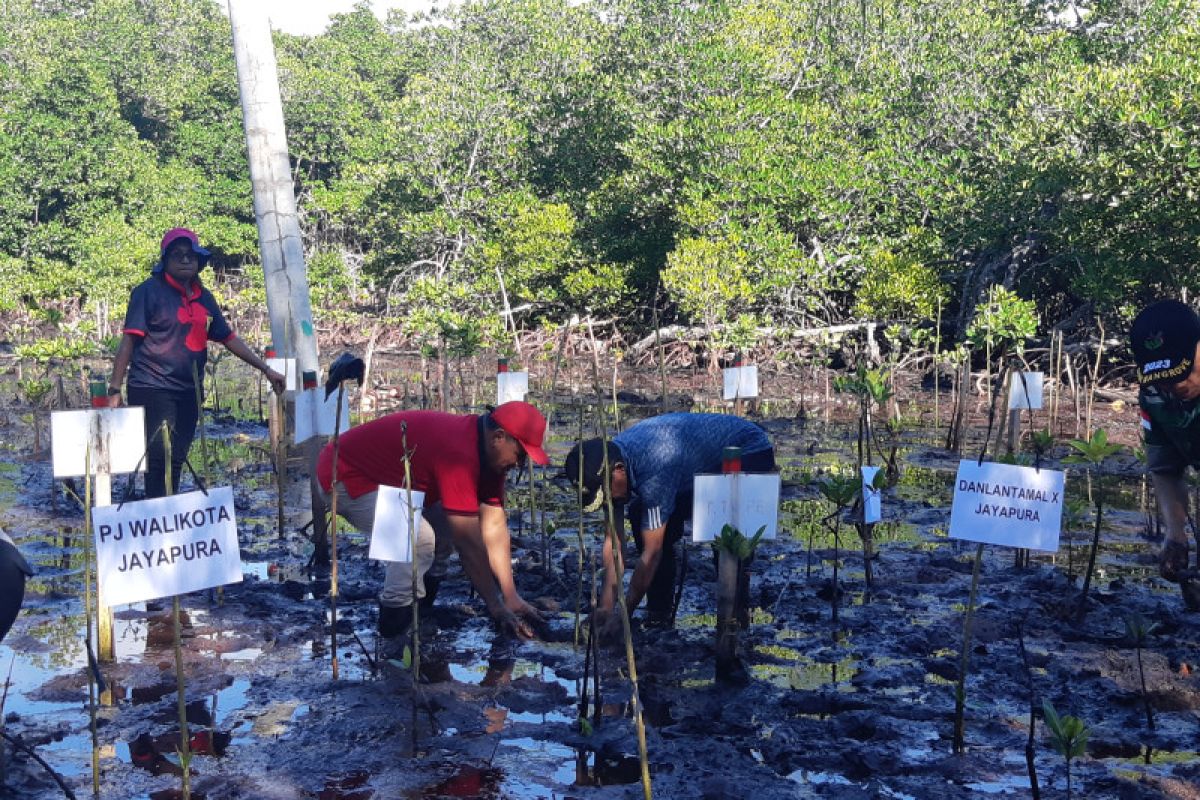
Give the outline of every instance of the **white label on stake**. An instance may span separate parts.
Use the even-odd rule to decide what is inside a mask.
[[[878,523],[881,519],[881,490],[874,487],[873,484],[875,477],[881,469],[875,466],[861,466],[862,481],[863,515],[863,523]]]
[[[314,436],[332,436],[335,431],[337,400],[339,392],[335,389],[326,399],[324,386],[295,393],[295,421],[294,444],[299,444]],[[340,432],[345,432],[350,428],[349,403],[348,392],[342,391]]]
[[[528,372],[504,372],[497,374],[497,405],[512,401],[523,401],[528,393]]]
[[[120,474],[146,470],[145,453],[144,408],[134,407],[89,409],[51,412],[53,473],[55,477],[69,477],[84,476],[89,446],[92,473]]]
[[[382,485],[378,489],[368,557],[375,560],[404,563],[412,563],[412,531],[420,525],[424,496],[424,491],[411,491],[412,509],[411,514],[407,502],[408,490]]]
[[[269,368],[285,376],[285,389],[288,391],[299,391],[301,388],[300,376],[297,368],[297,359],[293,358],[267,358],[265,361]]]
[[[725,368],[723,372],[723,400],[749,399],[758,397],[758,376],[757,365]]]
[[[955,484],[950,525],[950,537],[959,539],[1050,552],[1057,552],[1063,507],[1064,473],[1060,471],[994,463],[979,464],[974,460],[962,460],[960,464]]]
[[[694,477],[692,536],[694,542],[712,541],[718,537],[724,525],[731,524],[748,538],[754,536],[761,527],[765,526],[764,540],[776,538],[781,480],[778,474],[758,474],[734,473],[730,474],[701,474]]]
[[[1009,410],[1041,409],[1043,405],[1043,380],[1044,374],[1040,372],[1014,372],[1010,377]]]
[[[98,575],[106,605],[114,606],[175,595],[242,581],[242,570],[231,487],[211,488],[207,496],[199,491],[183,494],[92,509]]]

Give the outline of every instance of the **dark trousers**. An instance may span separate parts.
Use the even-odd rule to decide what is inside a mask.
[[[661,621],[670,620],[674,613],[674,590],[678,568],[678,559],[675,545],[683,536],[685,522],[691,519],[693,502],[693,491],[676,494],[675,507],[667,521],[661,558],[646,596],[647,613],[651,620]],[[770,473],[777,470],[772,449],[742,457],[742,471],[746,473]],[[644,548],[642,523],[645,511],[637,500],[630,505],[631,524],[638,553],[642,553]],[[721,464],[716,464],[702,472],[720,473]]]
[[[172,495],[178,491],[182,468],[194,437],[199,415],[196,393],[192,390],[172,392],[131,386],[128,390],[128,406],[143,406],[145,415],[145,432],[147,444],[145,485],[147,499],[166,496],[166,450],[161,431],[163,423],[167,423],[170,434],[171,453]]]

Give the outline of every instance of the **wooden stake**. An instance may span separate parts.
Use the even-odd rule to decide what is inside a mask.
[[[337,648],[337,619],[338,573],[337,533],[338,529],[337,503],[338,499],[337,479],[340,438],[340,411],[344,395],[344,383],[339,382],[337,395],[333,441],[331,492],[332,497],[329,527],[329,533],[331,548],[331,574],[330,597],[331,623],[331,652],[332,676],[334,681],[339,680],[339,664]]]

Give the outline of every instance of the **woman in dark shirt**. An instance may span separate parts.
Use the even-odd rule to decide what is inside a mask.
[[[146,498],[165,496],[166,455],[160,431],[164,420],[170,432],[172,473],[171,494],[178,490],[180,474],[197,426],[208,341],[219,342],[240,359],[264,373],[277,393],[284,390],[284,376],[273,370],[236,336],[225,320],[212,294],[200,284],[199,273],[212,257],[209,251],[199,246],[197,235],[180,227],[166,232],[160,245],[160,259],[149,278],[133,290],[126,313],[122,340],[115,358],[109,387],[110,407],[121,406],[121,386],[128,372],[127,392],[129,405],[144,407],[147,448]]]

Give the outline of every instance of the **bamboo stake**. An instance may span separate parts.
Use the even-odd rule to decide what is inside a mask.
[[[1057,331],[1057,352],[1054,351],[1054,339],[1052,339],[1051,346],[1054,369],[1054,383],[1051,392],[1050,415],[1047,421],[1047,433],[1053,434],[1053,426],[1057,420],[1062,382],[1061,378],[1062,370],[1063,331]]]
[[[1085,435],[1090,438],[1092,434],[1092,416],[1102,358],[1104,350],[1104,326],[1101,318],[1097,315],[1096,320],[1099,330],[1099,338],[1096,357],[1089,381],[1089,393],[1087,403]]]
[[[85,492],[84,558],[85,562],[85,621],[86,627],[85,642],[90,660],[93,646],[92,631],[93,619],[98,618],[98,614],[94,617],[92,609],[92,557],[93,553],[91,504],[92,506],[91,459],[92,448],[89,441],[85,451]],[[100,786],[99,749],[97,727],[97,704],[98,700],[93,671],[90,667],[87,671],[88,691],[89,723],[91,739],[91,756],[93,797],[98,799],[100,795]]]
[[[579,549],[578,564],[578,570],[573,647],[578,647],[581,631],[581,622],[583,603],[583,581],[585,562],[586,541],[584,535],[584,507],[582,499],[584,474],[582,452],[584,437],[584,409],[582,403],[578,407],[579,434],[578,439],[580,449],[579,468],[577,478],[577,500],[578,522],[577,532]],[[587,678],[585,674],[584,682],[586,691]],[[593,581],[593,594],[595,589]]]
[[[180,609],[179,595],[174,595],[173,603],[174,656],[177,680],[177,705],[180,727],[180,737],[181,787],[183,800],[190,800],[190,764],[191,760],[190,741],[186,711],[186,689],[182,655]],[[160,429],[163,439],[165,455],[165,495],[170,497],[173,493],[172,445],[167,422],[164,420]]]
[[[642,788],[645,800],[652,800],[652,788],[650,780],[643,708],[640,700],[635,653],[633,649],[631,624],[624,588],[624,567],[621,540],[616,527],[624,522],[615,519],[610,484],[605,487],[605,502],[607,525],[607,535],[611,541],[614,560],[616,598],[623,630],[627,663],[631,685],[631,698],[638,741]],[[603,451],[602,481],[611,482],[611,466],[608,459],[607,437],[603,432],[605,427],[601,418],[597,423],[602,432],[601,438]],[[598,395],[600,394],[598,352],[598,344],[589,318],[588,329],[593,347],[594,378]],[[616,387],[616,368],[614,363],[613,398],[614,417],[617,408]],[[601,413],[598,405],[597,414]],[[604,564],[606,570],[610,565]]]
[[[653,324],[655,329],[656,347],[660,377],[661,390],[660,413],[667,414],[667,384],[665,362],[665,353],[661,338],[658,309],[658,300],[661,289],[661,284],[656,290],[653,306]]]
[[[411,746],[413,757],[417,756],[417,729],[420,677],[420,623],[419,604],[417,595],[421,576],[418,568],[416,517],[413,507],[411,464],[411,455],[407,440],[407,422],[401,422],[402,456],[404,468],[404,485],[409,526],[412,591],[411,611],[412,615],[411,628],[411,670],[413,686],[413,696],[411,714]]]
[[[641,781],[645,800],[652,800],[652,788],[649,774],[647,745],[643,712],[638,683],[636,660],[632,642],[632,633],[629,610],[626,600],[624,585],[624,563],[620,537],[615,527],[620,522],[615,520],[611,492],[605,491],[607,518],[614,523],[608,527],[608,535],[611,539],[616,577],[616,597],[619,608],[623,631],[627,663],[632,689],[631,696],[638,742],[641,771]],[[611,475],[608,457],[607,438],[603,436],[604,456],[602,475],[609,481]]]
[[[940,365],[939,361],[941,342],[942,300],[939,296],[938,303],[933,360],[934,372],[934,425],[935,435],[940,426]]]
[[[339,680],[339,666],[337,636],[338,561],[337,540],[338,525],[337,506],[339,493],[337,487],[339,449],[340,445],[340,411],[344,395],[344,383],[339,381],[337,394],[333,440],[331,489],[332,494],[329,528],[331,551],[331,573],[330,596],[331,624],[331,654],[332,676],[334,681]]]

